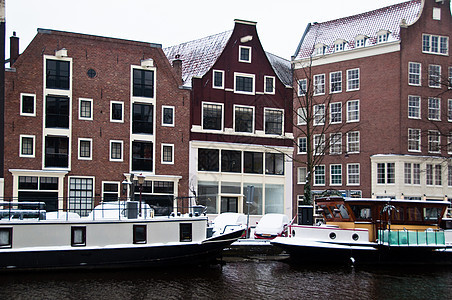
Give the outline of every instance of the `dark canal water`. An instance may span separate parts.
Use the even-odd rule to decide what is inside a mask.
[[[294,266],[286,262],[249,260],[251,261],[228,262],[225,266],[144,270],[124,270],[24,273],[0,273],[0,299],[7,299],[340,299],[452,299],[452,268],[429,268],[419,267],[387,268],[364,268],[320,266]]]

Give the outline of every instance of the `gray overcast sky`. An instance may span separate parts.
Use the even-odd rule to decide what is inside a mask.
[[[166,47],[233,29],[235,19],[243,19],[257,22],[258,33],[265,50],[288,59],[293,54],[308,22],[322,22],[364,12],[404,1],[399,0],[249,0],[208,1],[204,0],[171,0],[165,1],[141,0],[6,0],[6,32],[7,40],[6,57],[9,58],[9,38],[15,30],[20,38],[20,52],[24,51],[35,35],[37,28],[43,28],[134,40],[161,44]]]

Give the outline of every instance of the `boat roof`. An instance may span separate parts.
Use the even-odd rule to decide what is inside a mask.
[[[319,198],[315,200],[319,202],[326,201],[335,201],[342,200],[345,202],[353,202],[386,203],[398,203],[419,204],[424,205],[428,204],[437,205],[451,205],[451,201],[447,201],[421,200],[410,200],[402,199],[380,198],[349,198],[351,197],[344,198],[335,196],[332,197]]]

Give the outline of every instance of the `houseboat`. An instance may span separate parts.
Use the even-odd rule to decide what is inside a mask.
[[[119,201],[100,204],[84,218],[73,212],[46,212],[43,208],[44,203],[28,202],[0,202],[0,265],[0,270],[81,268],[130,267],[141,267],[209,263],[215,260],[222,250],[240,237],[245,230],[241,229],[209,238],[208,219],[202,212],[195,211],[185,214],[173,213],[168,216],[154,216],[151,208],[146,205],[140,206],[135,201]]]
[[[447,201],[416,201],[410,200],[346,198],[335,196],[316,199],[318,211],[323,217],[323,222],[314,226],[294,225],[289,226],[289,237],[277,237],[272,243],[287,251],[293,261],[316,262],[330,262],[360,264],[413,264],[417,263],[438,264],[452,264],[452,230],[440,226],[445,223],[445,212],[451,203]]]

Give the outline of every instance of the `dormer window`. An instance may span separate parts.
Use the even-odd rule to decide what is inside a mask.
[[[335,40],[334,47],[334,52],[339,52],[344,50],[345,46],[345,41],[341,39],[340,39],[336,41]]]
[[[251,63],[251,47],[243,46],[239,46],[239,62],[242,62]]]
[[[367,37],[363,35],[359,35],[355,37],[355,48],[365,47],[366,42],[367,38]]]
[[[314,54],[315,56],[320,55],[321,55],[325,54],[326,46],[326,45],[322,43],[315,45]]]
[[[377,43],[383,43],[388,41],[389,33],[389,31],[385,30],[380,30],[377,34]]]

